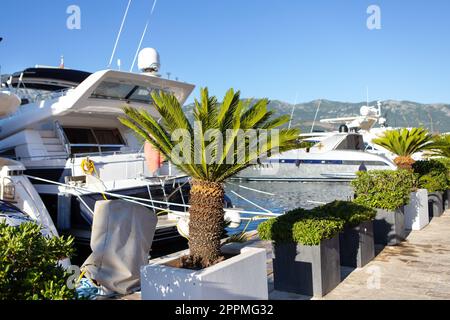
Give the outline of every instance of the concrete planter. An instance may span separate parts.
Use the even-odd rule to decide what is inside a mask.
[[[406,233],[405,230],[405,225],[404,206],[394,211],[390,211],[381,209],[377,209],[377,213],[376,217],[374,221],[374,240],[375,244],[394,246],[399,244],[405,240]]]
[[[237,250],[231,246],[222,250],[224,254],[239,254],[220,263],[205,269],[197,271],[170,267],[164,264],[172,261],[175,257],[154,260],[148,265],[141,267],[141,294],[143,300],[268,300],[268,292],[265,249],[248,247]],[[187,254],[186,250],[178,256]]]
[[[294,243],[278,244],[273,244],[273,252],[274,256],[273,260],[274,286],[275,290],[290,292],[311,296],[322,297],[334,289],[340,282],[340,276],[339,238],[337,236],[332,239],[323,241],[320,245],[314,246],[306,246]]]
[[[428,202],[429,214],[430,218],[436,217],[440,217],[443,214],[444,210],[443,192],[433,192],[428,194]]]
[[[340,257],[340,264],[343,266],[358,268],[362,268],[374,258],[375,254],[374,244],[373,223],[371,220],[352,228],[345,228],[343,232],[339,235]]]
[[[444,211],[450,209],[450,190],[446,190],[444,193]]]
[[[425,189],[420,189],[415,192],[411,192],[410,203],[405,206],[405,228],[408,230],[420,230],[429,224],[428,195],[428,191]]]

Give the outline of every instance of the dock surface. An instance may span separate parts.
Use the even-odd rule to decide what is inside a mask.
[[[407,240],[397,247],[386,247],[367,265],[363,268],[357,269],[345,268],[341,270],[343,281],[331,293],[320,299],[329,300],[432,300],[439,299],[450,300],[450,210],[442,216],[431,220],[430,224],[420,231],[413,231],[408,235]],[[273,300],[304,300],[313,299],[311,297],[275,291],[273,287],[271,243],[256,240],[252,246],[265,247],[268,253],[269,298]]]
[[[430,224],[420,231],[411,231],[406,240],[400,246],[383,248],[371,262],[363,268],[357,269],[341,267],[343,281],[330,293],[322,298],[316,298],[278,291],[274,290],[272,264],[272,247],[270,242],[259,240],[256,232],[250,232],[248,246],[265,248],[267,253],[267,263],[269,296],[270,300],[356,300],[450,300],[450,212],[449,210],[442,216],[431,220]],[[140,294],[129,295],[120,298],[124,300],[133,300],[140,299]]]

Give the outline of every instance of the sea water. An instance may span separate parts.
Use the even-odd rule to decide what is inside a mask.
[[[264,209],[274,213],[281,214],[297,208],[311,209],[322,204],[331,202],[335,200],[347,200],[352,199],[354,192],[349,182],[247,182],[237,181],[226,184],[226,193],[232,202],[234,207],[249,211],[264,212]],[[229,234],[241,232],[247,225],[247,221],[243,221],[238,229],[229,229]],[[247,228],[247,231],[255,230],[261,221],[250,222]],[[242,215],[246,217],[252,217],[248,215]]]

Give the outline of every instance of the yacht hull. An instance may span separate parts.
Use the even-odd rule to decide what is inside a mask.
[[[360,165],[348,164],[323,164],[319,163],[315,164],[303,164],[297,165],[294,163],[280,163],[275,165],[271,164],[265,164],[252,166],[245,170],[237,176],[237,179],[252,181],[322,181],[326,182],[335,181],[350,181],[356,178],[356,173],[360,170]],[[366,166],[367,170],[383,170],[387,168],[384,166]]]

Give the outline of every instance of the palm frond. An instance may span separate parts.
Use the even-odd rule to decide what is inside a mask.
[[[383,147],[398,156],[410,157],[414,154],[422,151],[429,150],[434,148],[434,142],[433,137],[426,129],[420,128],[414,128],[410,129],[392,130],[384,132],[383,136],[375,139],[374,138],[372,142]]]
[[[220,105],[216,97],[210,96],[207,88],[201,90],[201,97],[199,101],[195,99],[194,116],[195,124],[190,124],[175,96],[161,91],[152,93],[155,108],[161,116],[161,122],[144,110],[138,110],[128,107],[123,108],[125,115],[119,118],[121,123],[152,144],[181,170],[194,178],[210,181],[221,182],[256,162],[257,159],[299,147],[298,141],[299,129],[280,129],[276,138],[262,139],[268,130],[276,130],[289,120],[288,115],[273,119],[273,113],[267,109],[268,99],[259,100],[252,104],[250,99],[245,101],[240,100],[240,92],[229,89]],[[181,129],[185,131],[190,137],[189,143],[176,143],[172,140],[174,133]],[[182,162],[184,156],[188,157],[187,161]],[[247,133],[252,134],[247,137],[241,137]]]

